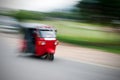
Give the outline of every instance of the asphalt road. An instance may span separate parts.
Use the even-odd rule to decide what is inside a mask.
[[[78,62],[67,59],[61,58],[63,57],[56,56],[54,61],[43,60],[39,58],[31,57],[33,56],[24,55],[20,55],[20,54],[17,49],[18,48],[18,44],[16,40],[15,42],[15,39],[7,36],[0,36],[0,80],[120,80],[120,69],[116,69],[99,66],[85,63]]]

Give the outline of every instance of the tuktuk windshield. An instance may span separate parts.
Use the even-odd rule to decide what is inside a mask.
[[[40,37],[45,38],[55,38],[56,37],[56,33],[55,30],[39,30],[40,36]]]

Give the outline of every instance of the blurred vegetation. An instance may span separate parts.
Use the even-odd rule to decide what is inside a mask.
[[[119,27],[120,25],[120,12],[119,14],[120,10],[120,0],[81,0],[76,6],[78,7],[79,13],[82,17],[82,19],[86,20],[90,22],[95,22],[103,24],[112,24],[113,27]],[[114,21],[118,21],[119,22],[114,22]]]
[[[41,20],[45,18],[44,13],[36,11],[20,10],[7,10],[5,9],[4,11],[0,11],[0,15],[11,16],[19,20],[20,21],[28,19],[37,20]]]
[[[12,10],[8,11],[4,10],[5,11],[0,11],[0,15],[11,16],[19,20],[20,21],[28,19],[35,20],[41,20],[53,18],[60,18],[69,19],[80,20],[79,13],[69,12],[41,12],[35,11],[21,10]]]
[[[80,20],[79,14],[78,13],[66,12],[48,12],[50,13],[46,13],[45,12],[46,16],[56,18],[60,18],[69,19]]]
[[[42,20],[44,17],[42,13],[37,12],[33,11],[35,12],[31,11],[20,10],[20,11],[15,12],[13,16],[19,20],[28,19],[29,19]]]

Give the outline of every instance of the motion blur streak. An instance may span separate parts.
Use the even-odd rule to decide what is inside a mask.
[[[120,78],[120,21],[120,0],[0,0],[0,80],[57,80],[119,80]],[[33,23],[49,25],[55,29],[54,33],[56,34],[55,38],[60,42],[56,50],[54,62],[42,59],[44,58],[48,59],[48,56],[42,56],[42,58],[34,57],[30,55],[35,53],[34,45],[32,47],[29,45],[31,52],[33,51],[33,53],[23,54],[20,51],[21,43],[26,44],[27,40],[24,40],[24,32],[25,32],[23,28],[22,23]],[[34,44],[33,37],[29,36],[31,40],[30,42],[28,38],[28,42]],[[27,51],[25,44],[23,47],[23,52]],[[33,33],[38,33],[34,28]],[[46,40],[54,40],[48,37]],[[40,54],[42,50],[38,49]],[[49,51],[54,52],[51,48]],[[46,45],[45,41],[42,45]],[[54,46],[58,43],[54,42]],[[32,34],[32,32],[27,32]],[[52,46],[50,44],[48,47]],[[45,53],[51,53],[49,52],[45,52]],[[51,61],[53,57],[52,55],[51,59]],[[41,36],[37,36],[38,38]],[[51,55],[49,55],[49,59],[50,57]]]

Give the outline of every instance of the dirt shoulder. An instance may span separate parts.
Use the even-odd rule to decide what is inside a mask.
[[[89,63],[93,63],[107,66],[120,68],[120,61],[119,63],[120,59],[120,55],[107,52],[106,52],[99,50],[87,48],[74,45],[65,43],[60,43],[60,44],[57,48],[56,52],[56,56],[57,56],[69,59],[80,61]]]

